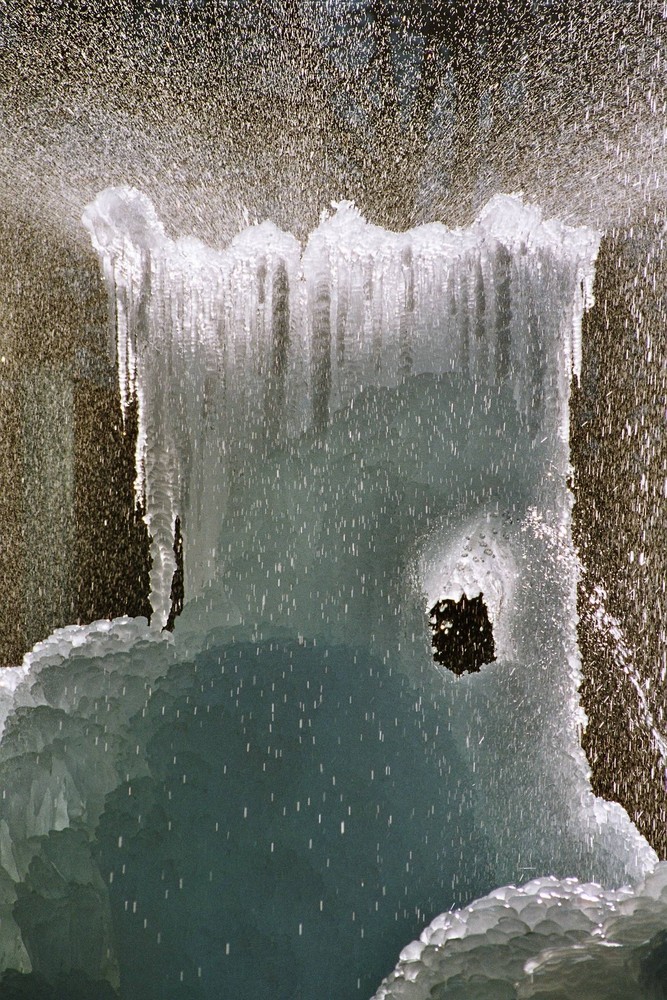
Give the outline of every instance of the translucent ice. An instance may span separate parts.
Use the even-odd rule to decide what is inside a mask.
[[[342,202],[311,236],[302,255],[295,239],[265,222],[239,235],[224,252],[214,252],[194,239],[169,240],[148,200],[133,189],[108,189],[86,211],[83,217],[102,260],[112,304],[111,343],[117,355],[121,393],[126,410],[136,398],[139,414],[137,491],[153,538],[152,601],[157,621],[166,622],[173,565],[172,540],[176,514],[181,517],[186,547],[186,594],[195,595],[214,574],[218,563],[217,534],[234,475],[253,452],[283,444],[311,428],[321,435],[335,412],[351,403],[362,389],[398,386],[411,375],[455,373],[469,378],[474,391],[491,407],[494,390],[506,385],[533,437],[566,432],[568,384],[577,356],[577,330],[591,280],[597,237],[593,232],[542,221],[539,211],[515,198],[495,196],[470,230],[450,231],[437,223],[397,235],[367,224],[351,204]]]

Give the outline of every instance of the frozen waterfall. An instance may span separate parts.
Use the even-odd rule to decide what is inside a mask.
[[[139,405],[138,492],[153,539],[152,604],[162,625],[168,615],[174,519],[181,516],[186,544],[186,593],[194,595],[215,575],[217,538],[231,480],[250,452],[282,446],[307,432],[323,435],[332,418],[364,390],[399,387],[409,376],[455,374],[467,378],[489,408],[500,387],[510,385],[518,415],[534,438],[561,436],[549,443],[561,470],[567,460],[565,441],[569,379],[578,364],[581,313],[591,286],[596,234],[542,221],[538,212],[515,198],[496,196],[469,231],[451,231],[436,223],[398,235],[367,224],[351,204],[344,203],[313,232],[303,253],[296,240],[266,222],[245,231],[223,252],[215,252],[193,239],[169,240],[148,199],[132,189],[109,189],[83,215],[104,267],[114,311],[110,330],[112,351],[117,355],[121,394],[126,410],[136,396]]]
[[[66,984],[77,974],[126,1000],[371,996],[397,998],[455,995],[466,1000],[535,996],[557,976],[572,976],[581,997],[593,999],[599,981],[650,999],[664,953],[665,875],[654,854],[620,808],[593,797],[580,741],[575,593],[577,566],[570,538],[567,394],[579,360],[581,318],[590,296],[598,234],[547,220],[519,197],[495,197],[469,229],[451,231],[436,223],[397,235],[370,225],[346,202],[324,217],[304,247],[268,222],[249,228],[219,252],[193,239],[169,239],[147,197],[126,188],[103,191],[83,217],[99,255],[109,290],[110,338],[126,414],[138,407],[137,492],[152,538],[152,625],[127,619],[59,630],[1,678],[5,725],[0,758],[0,953],[4,967]],[[484,596],[495,638],[496,661],[458,678],[434,664],[427,615],[435,600]],[[169,616],[175,518],[183,525],[186,605],[172,636],[160,630]]]

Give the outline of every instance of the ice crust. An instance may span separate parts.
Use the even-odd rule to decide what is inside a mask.
[[[166,236],[150,203],[135,190],[104,191],[85,215],[109,282],[112,336],[126,414],[139,402],[139,493],[154,540],[153,596],[158,626],[126,619],[60,630],[30,653],[21,667],[0,674],[0,965],[55,980],[72,972],[119,989],[124,1000],[218,1000],[220,996],[369,997],[406,943],[437,915],[377,996],[518,997],[534,995],[595,997],[620,964],[632,996],[651,998],[661,963],[664,869],[620,808],[593,797],[581,745],[575,617],[576,564],[569,532],[567,416],[569,379],[577,356],[578,321],[590,286],[597,236],[547,221],[518,198],[495,198],[471,229],[451,232],[438,224],[398,235],[369,226],[348,203],[324,218],[305,248],[266,222],[243,233],[223,252]],[[457,597],[484,592],[496,634],[498,659],[479,674],[457,678],[434,667],[426,613],[438,597]],[[177,513],[184,524],[187,603],[173,636],[161,632],[171,580],[171,533]],[[524,889],[489,890],[535,877]]]

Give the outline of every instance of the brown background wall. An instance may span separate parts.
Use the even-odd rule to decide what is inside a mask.
[[[582,379],[572,392],[571,441],[575,478],[574,534],[584,568],[578,591],[579,639],[585,673],[580,697],[590,720],[582,741],[591,763],[594,791],[621,803],[662,857],[667,857],[667,778],[650,734],[651,724],[629,675],[643,686],[655,728],[667,735],[667,597],[667,287],[664,270],[664,220],[659,218],[609,233],[602,242],[597,264],[594,308],[584,317]],[[597,586],[605,589],[605,610],[618,621],[630,654],[622,656],[617,638],[595,618],[598,605],[590,600]]]
[[[0,547],[0,665],[19,663],[24,652],[58,626],[126,613],[148,613],[147,542],[145,527],[135,516],[132,488],[135,427],[122,425],[114,366],[109,355],[109,321],[107,299],[96,257],[83,247],[66,245],[22,214],[6,212],[0,220]]]

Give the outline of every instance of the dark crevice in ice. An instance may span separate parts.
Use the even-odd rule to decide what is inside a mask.
[[[430,609],[429,618],[432,634],[433,660],[458,675],[469,672],[479,672],[482,665],[495,661],[495,646],[492,627],[482,594],[469,599],[464,592],[459,602],[449,599],[440,600]]]
[[[185,598],[183,541],[180,519],[177,515],[175,520],[173,549],[175,558],[176,567],[173,575],[170,593],[171,605],[169,615],[163,631],[173,631],[176,618],[182,613]]]

